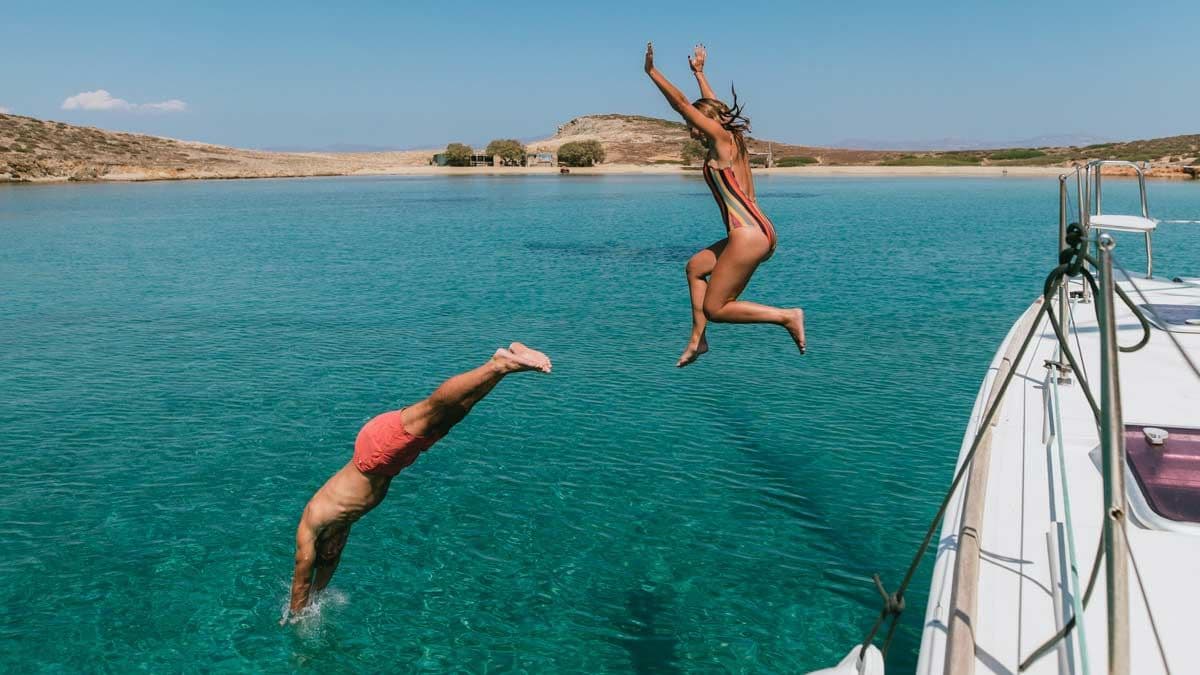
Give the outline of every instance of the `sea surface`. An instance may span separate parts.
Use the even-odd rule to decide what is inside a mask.
[[[744,298],[807,310],[809,352],[801,358],[783,328],[722,324],[710,328],[711,352],[689,369],[674,368],[690,326],[683,265],[693,252],[724,235],[716,207],[699,176],[361,178],[0,187],[0,671],[443,672],[796,672],[833,664],[863,637],[879,610],[872,572],[894,589],[945,491],[980,379],[1009,326],[1036,295],[1056,255],[1057,183],[1052,179],[758,179],[760,203],[779,229],[779,250],[757,273]],[[452,433],[394,481],[388,499],[354,527],[341,567],[313,616],[282,628],[297,520],[310,495],[349,459],[358,427],[377,413],[410,403],[515,339],[544,350],[554,359],[554,374],[510,376]],[[1199,225],[1165,225],[1155,241],[1156,269],[1166,276],[1200,272]],[[890,673],[913,670],[931,565],[925,560],[889,659]],[[1150,183],[1151,208],[1161,218],[1200,218],[1200,183]],[[1133,184],[1113,181],[1105,190],[1106,209],[1132,204]],[[1131,269],[1144,264],[1137,237],[1123,238],[1117,253]]]

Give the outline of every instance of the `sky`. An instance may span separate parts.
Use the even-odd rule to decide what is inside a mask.
[[[344,145],[435,148],[453,140],[481,145],[493,138],[539,139],[577,115],[615,112],[669,117],[674,114],[641,70],[645,43],[653,39],[660,69],[689,95],[698,95],[685,59],[694,42],[709,47],[708,78],[723,97],[734,82],[758,137],[801,144],[830,145],[847,139],[892,142],[945,139],[1008,141],[1047,135],[1080,134],[1114,140],[1200,132],[1200,89],[1195,58],[1200,29],[1200,3],[1189,1],[1121,2],[778,2],[537,2],[513,3],[305,2],[7,2],[0,25],[0,108],[32,117],[244,147],[317,148]]]

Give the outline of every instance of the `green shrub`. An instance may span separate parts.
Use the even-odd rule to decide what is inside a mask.
[[[473,153],[472,149],[467,145],[459,143],[450,143],[447,147],[444,154],[448,165],[459,167],[470,166]]]
[[[501,160],[503,164],[510,166],[520,166],[524,164],[526,152],[525,146],[515,139],[497,139],[490,142],[485,150],[485,154],[489,156],[498,156]]]
[[[989,159],[996,160],[1016,160],[1029,159],[1046,156],[1046,153],[1040,150],[1034,149],[1015,148],[992,152],[988,154]]]
[[[880,162],[884,166],[978,166],[979,158],[970,154],[946,153],[939,155],[929,155],[923,156],[905,155]]]
[[[776,161],[776,166],[781,167],[793,167],[810,165],[819,163],[819,160],[813,157],[803,156],[789,156],[787,157],[783,157]]]
[[[690,139],[684,143],[681,153],[684,164],[696,164],[704,161],[707,156],[708,152],[704,145],[694,139]]]
[[[589,140],[587,141],[569,142],[564,144],[559,148],[558,155],[559,163],[571,167],[587,167],[603,162],[605,158],[605,152],[603,147],[598,141]]]

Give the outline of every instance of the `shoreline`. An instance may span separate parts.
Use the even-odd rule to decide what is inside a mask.
[[[127,182],[167,182],[201,180],[248,180],[377,176],[472,176],[503,177],[560,175],[559,167],[451,167],[412,165],[377,166],[347,171],[321,172],[277,172],[214,174],[205,173],[168,175],[155,171],[132,171],[116,172],[85,180],[57,176],[18,181],[0,181],[0,185]],[[798,167],[754,168],[755,175],[835,178],[880,177],[1051,177],[1072,171],[1069,167],[1049,166],[895,166],[869,165],[819,165]],[[568,175],[605,176],[670,175],[698,174],[698,168],[687,168],[673,164],[651,165],[625,164],[607,164],[602,166],[571,168]],[[1174,172],[1156,175],[1152,169],[1146,177],[1161,180],[1193,180],[1188,175]]]

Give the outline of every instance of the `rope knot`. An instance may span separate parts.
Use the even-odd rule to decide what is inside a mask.
[[[898,593],[888,593],[882,583],[880,576],[877,573],[873,575],[874,582],[883,600],[883,612],[887,615],[899,616],[905,610],[905,599]]]
[[[1078,223],[1071,223],[1067,228],[1065,237],[1067,248],[1060,251],[1059,264],[1067,266],[1066,272],[1067,276],[1076,277],[1080,275],[1086,259],[1086,242],[1084,238],[1082,229]]]

